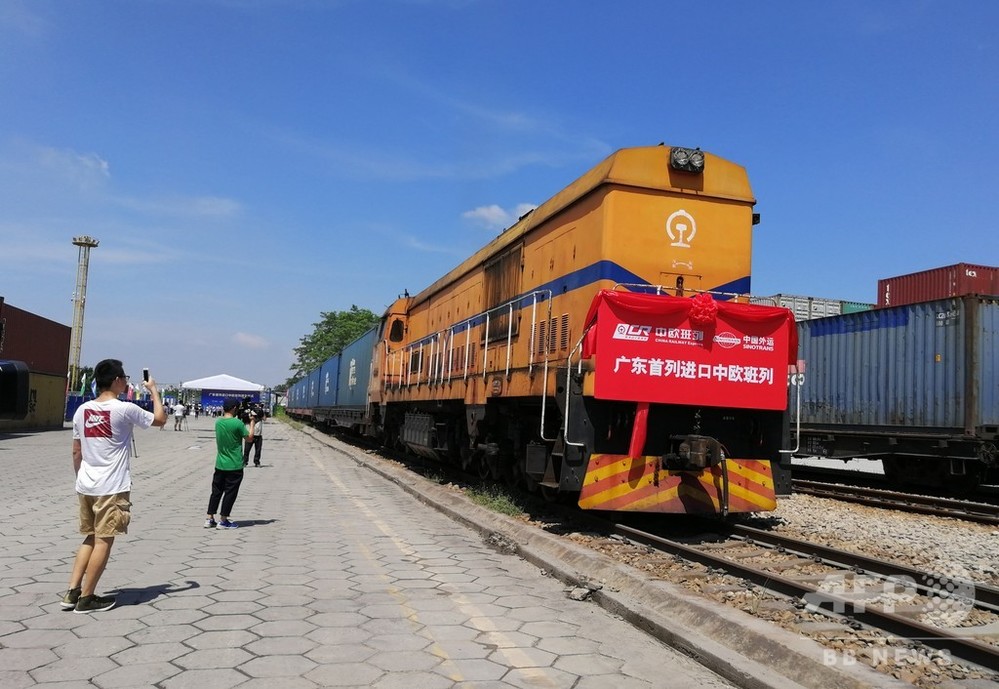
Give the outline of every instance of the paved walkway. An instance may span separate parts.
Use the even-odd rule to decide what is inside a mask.
[[[476,533],[421,503],[394,483],[357,464],[347,453],[277,422],[267,423],[262,468],[248,468],[233,517],[241,527],[230,531],[202,529],[214,459],[212,419],[190,420],[187,432],[151,429],[136,434],[138,456],[133,459],[133,517],[129,535],[118,539],[98,592],[118,594],[118,608],[88,615],[60,611],[59,603],[78,543],[69,430],[0,437],[2,480],[0,511],[0,687],[160,687],[164,689],[362,687],[389,689],[544,687],[583,689],[620,689],[733,686],[594,604],[568,599],[564,586],[524,560],[489,548]]]

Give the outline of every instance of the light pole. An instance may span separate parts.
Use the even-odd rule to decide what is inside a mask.
[[[72,238],[72,243],[79,248],[78,269],[76,287],[74,294],[74,315],[71,333],[70,362],[70,385],[76,385],[80,365],[87,283],[89,266],[89,257],[91,248],[96,248],[100,242],[96,239],[85,235]]]

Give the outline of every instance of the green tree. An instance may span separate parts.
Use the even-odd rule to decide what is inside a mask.
[[[289,386],[339,352],[359,336],[378,323],[380,317],[367,309],[361,309],[353,304],[349,311],[321,312],[319,322],[313,323],[313,332],[300,339],[300,345],[293,350],[297,361],[289,369],[294,373],[284,384]]]

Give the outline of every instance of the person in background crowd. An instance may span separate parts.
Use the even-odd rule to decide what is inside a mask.
[[[185,407],[179,400],[173,408],[174,422],[175,420],[174,430],[178,431],[182,430],[182,425],[185,413]]]
[[[67,590],[60,603],[63,609],[81,613],[108,611],[116,605],[116,598],[96,595],[96,588],[109,560],[110,553],[116,536],[126,534],[130,519],[130,503],[131,480],[130,468],[132,435],[134,427],[164,426],[168,420],[153,378],[143,383],[152,398],[154,411],[148,412],[135,404],[117,399],[127,390],[129,377],[125,374],[121,360],[106,359],[95,365],[94,374],[98,396],[80,406],[74,414],[72,453],[79,507],[80,531],[85,538],[76,555]]]
[[[247,438],[252,442],[255,429],[255,420],[251,419],[249,428],[235,416],[240,400],[233,398],[224,400],[222,418],[218,419],[215,425],[217,453],[211,491],[204,528],[231,529],[239,526],[229,520],[243,476],[243,469],[241,447],[243,439]],[[216,509],[220,509],[220,519],[215,521]]]

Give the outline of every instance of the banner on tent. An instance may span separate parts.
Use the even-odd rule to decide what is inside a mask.
[[[260,403],[260,392],[236,391],[210,390],[202,390],[201,395],[201,403],[203,408],[212,407],[222,407],[226,399],[233,399],[242,400],[249,398],[251,402]]]

